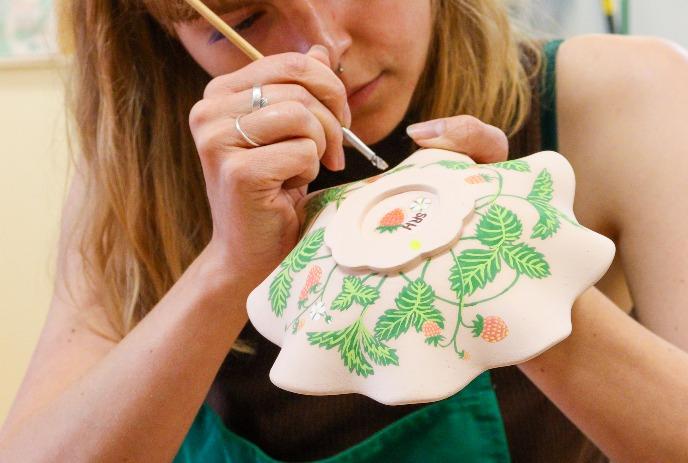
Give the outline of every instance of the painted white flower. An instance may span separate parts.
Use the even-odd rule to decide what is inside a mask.
[[[312,305],[309,311],[312,320],[317,320],[321,318],[326,316],[326,310],[325,305],[322,301],[318,301]]]
[[[424,212],[428,209],[431,204],[431,202],[430,198],[424,197],[420,197],[415,200],[412,203],[410,207],[412,211],[417,212]]]

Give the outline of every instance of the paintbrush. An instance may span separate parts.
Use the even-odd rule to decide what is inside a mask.
[[[232,28],[200,0],[184,0],[231,42],[247,55],[251,59],[254,61],[264,57],[261,53]],[[348,128],[342,127],[344,138],[359,152],[364,156],[376,167],[381,170],[385,170],[390,166],[371,149],[358,137]]]

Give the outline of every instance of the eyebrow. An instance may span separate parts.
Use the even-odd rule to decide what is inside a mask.
[[[159,20],[166,23],[182,21],[193,21],[199,19],[200,15],[189,5],[183,0],[176,0],[172,1],[168,0],[144,0],[147,5],[150,12]],[[204,4],[216,13],[222,15],[249,5],[252,0],[202,0]]]
[[[218,14],[226,13],[234,10],[239,9],[245,6],[250,2],[246,0],[214,0],[209,2],[204,0],[205,4]]]

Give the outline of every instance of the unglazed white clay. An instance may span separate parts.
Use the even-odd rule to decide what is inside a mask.
[[[304,234],[294,250],[248,297],[248,315],[259,333],[282,348],[269,374],[274,385],[292,392],[317,396],[357,392],[389,405],[437,401],[456,393],[486,369],[524,362],[565,339],[571,332],[571,307],[576,298],[605,274],[616,252],[612,240],[579,225],[573,213],[575,177],[568,160],[556,152],[542,152],[508,162],[476,165],[468,156],[446,150],[424,149],[414,153],[397,167],[373,178],[309,194],[297,206],[304,220]]]

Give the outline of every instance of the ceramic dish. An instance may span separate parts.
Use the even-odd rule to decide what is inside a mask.
[[[567,160],[556,152],[543,152],[503,163],[477,165],[466,155],[444,150],[426,149],[417,151],[397,167],[376,177],[309,194],[298,206],[303,223],[301,240],[288,256],[248,297],[248,315],[259,333],[282,348],[270,372],[270,380],[281,389],[314,396],[357,392],[389,405],[436,401],[457,393],[484,370],[528,361],[571,334],[571,309],[575,298],[605,275],[616,250],[611,240],[580,225],[572,212],[575,183],[573,170]]]

